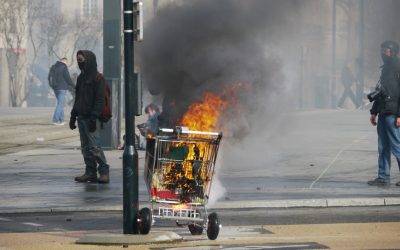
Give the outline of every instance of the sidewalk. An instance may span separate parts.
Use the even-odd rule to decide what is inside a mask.
[[[323,111],[306,111],[293,114],[296,119],[295,128],[288,133],[270,137],[265,132],[235,145],[222,144],[217,167],[217,174],[213,181],[209,208],[288,207],[366,206],[400,205],[400,188],[395,186],[395,182],[400,180],[397,167],[397,163],[393,162],[392,177],[392,186],[385,188],[367,186],[366,181],[376,176],[376,130],[368,125],[368,115],[365,111],[325,110]],[[83,173],[83,163],[76,131],[71,131],[65,126],[54,126],[55,134],[70,134],[69,142],[46,144],[38,140],[40,146],[8,154],[0,154],[0,214],[17,212],[88,211],[122,210],[122,151],[114,150],[104,152],[111,167],[111,183],[107,185],[74,183],[74,177]],[[144,152],[139,150],[139,198],[140,206],[149,206],[148,193],[143,180]],[[35,122],[48,116],[51,110],[41,111],[35,116],[35,109],[28,112],[19,112],[14,118]],[[14,119],[12,115],[2,115],[0,110],[0,122],[5,119],[9,122]],[[28,132],[34,137],[42,137],[33,130]],[[14,135],[16,140],[19,132]]]

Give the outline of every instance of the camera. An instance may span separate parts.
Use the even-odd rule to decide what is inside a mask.
[[[377,88],[377,89],[367,95],[368,100],[371,102],[372,102],[379,98],[379,97],[383,97],[383,92],[381,88]]]
[[[138,129],[140,133],[143,137],[146,137],[146,133],[147,123],[142,123],[140,124],[139,124],[136,126]]]
[[[372,102],[378,99],[390,99],[390,96],[387,95],[385,90],[384,85],[383,87],[380,81],[379,81],[376,86],[374,91],[373,91],[367,95],[367,99],[368,98],[370,102]]]

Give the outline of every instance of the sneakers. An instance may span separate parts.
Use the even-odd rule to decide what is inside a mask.
[[[367,184],[373,186],[386,186],[390,185],[390,182],[389,181],[378,177],[379,178],[377,178],[373,180],[368,181]]]
[[[100,177],[98,179],[98,183],[103,184],[107,184],[111,181],[110,180],[108,173],[107,175],[100,175]]]
[[[98,181],[97,176],[97,175],[92,176],[87,174],[85,174],[81,176],[75,177],[75,181],[78,182],[84,183],[87,182],[96,182]]]
[[[54,122],[53,125],[62,126],[66,123],[63,122]]]

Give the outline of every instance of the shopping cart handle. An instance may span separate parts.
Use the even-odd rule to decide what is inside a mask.
[[[167,128],[161,128],[160,127],[159,132],[168,133],[172,133],[175,131],[173,129]]]
[[[218,136],[222,136],[222,132],[214,132],[196,131],[190,131],[188,127],[178,126],[174,129],[168,128],[161,128],[160,127],[159,132],[166,133],[186,134],[192,134],[203,135]]]

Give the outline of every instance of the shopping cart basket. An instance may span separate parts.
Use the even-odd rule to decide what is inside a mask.
[[[141,210],[142,217],[145,217],[144,223],[141,227],[148,232],[152,224],[148,222],[148,217],[175,220],[178,226],[187,225],[192,235],[201,235],[205,227],[208,238],[213,240],[217,238],[221,227],[218,215],[214,212],[208,215],[205,206],[208,202],[214,172],[216,159],[220,141],[222,137],[222,133],[212,132],[190,131],[185,127],[177,127],[174,129],[160,129],[158,135],[153,138],[147,138],[145,167],[144,174],[147,187],[149,191],[151,206],[151,210],[145,208]]]

